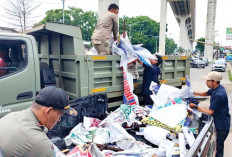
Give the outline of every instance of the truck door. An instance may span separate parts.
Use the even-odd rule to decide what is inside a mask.
[[[30,106],[36,91],[35,86],[35,77],[34,58],[33,51],[32,42],[29,38],[22,36],[12,36],[0,35],[0,117],[10,112],[15,111],[21,110],[29,107]]]

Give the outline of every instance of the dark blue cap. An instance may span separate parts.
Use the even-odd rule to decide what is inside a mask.
[[[35,102],[43,106],[50,107],[52,107],[56,109],[61,110],[66,113],[72,116],[77,116],[77,111],[70,107],[69,102],[68,95],[63,89],[53,86],[49,86],[47,87],[46,87],[37,92],[35,99]]]

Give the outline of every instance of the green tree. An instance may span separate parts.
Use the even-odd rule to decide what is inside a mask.
[[[69,7],[67,11],[66,9],[64,12],[65,17],[64,18],[64,22],[65,24],[69,24],[81,27],[82,35],[83,40],[90,41],[93,32],[97,21],[97,13],[90,11],[85,12],[81,9],[73,7]],[[33,26],[37,26],[43,24],[47,22],[53,22],[62,23],[63,15],[62,9],[57,9],[53,10],[50,10],[46,12],[46,16],[43,20]]]
[[[197,42],[197,44],[195,48],[199,50],[201,52],[205,51],[204,50],[205,44]],[[198,41],[205,42],[205,38],[202,37],[202,38],[197,39]]]
[[[172,54],[173,54],[176,48],[177,48],[177,44],[175,43],[173,39],[169,38],[166,38],[165,50],[167,55]]]
[[[81,27],[82,35],[83,39],[90,42],[92,34],[95,28],[97,21],[97,17],[98,17],[97,13],[90,11],[85,12],[81,9],[73,7],[72,7],[68,9],[70,9],[70,16],[71,16],[73,20],[71,22],[72,25],[77,25]]]
[[[155,53],[156,49],[156,42],[157,38],[159,35],[159,23],[153,20],[146,16],[131,17],[124,16],[124,17],[119,19],[119,31],[121,35],[123,32],[124,23],[123,22],[125,19],[126,23],[126,30],[128,34],[129,38],[131,38],[131,41],[133,45],[139,44],[143,44],[143,47],[147,48],[151,53]]]
[[[184,48],[180,47],[178,47],[177,50],[179,54],[181,54],[185,52],[186,50]]]
[[[124,19],[126,22],[126,30],[128,34],[129,38],[131,38],[131,41],[133,45],[139,44],[143,44],[143,47],[147,48],[151,53],[155,53],[158,49],[159,43],[159,27],[160,27],[159,23],[153,20],[146,16],[131,17],[124,16],[124,17],[119,19],[119,28],[120,34],[122,34],[124,30]],[[171,38],[166,38],[166,47],[168,54],[169,54],[173,53],[175,48],[177,47],[174,41],[175,40],[169,39]]]
[[[57,9],[53,10],[48,10],[46,13],[46,17],[41,21],[39,23],[34,25],[34,26],[42,24],[45,24],[47,22],[51,22],[62,23],[63,15],[63,10],[61,9]],[[71,22],[70,11],[68,10],[64,10],[64,23],[67,24],[71,24]]]

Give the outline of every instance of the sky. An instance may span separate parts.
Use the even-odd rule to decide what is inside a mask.
[[[160,21],[160,4],[161,0],[120,0],[119,3],[120,12],[119,13],[119,17],[127,16],[131,17],[134,16],[147,16],[154,20],[158,22]],[[232,28],[232,22],[231,18],[232,12],[232,0],[217,0],[217,7],[215,29],[216,34],[215,41],[223,46],[232,46],[232,41],[226,40],[226,28]],[[195,36],[195,40],[205,36],[206,26],[207,8],[207,4],[208,0],[196,0],[196,24],[195,29],[196,33]],[[32,0],[36,3],[41,3],[41,5],[37,11],[36,15],[41,15],[35,19],[35,23],[40,21],[44,18],[46,10],[53,9],[62,9],[62,0]],[[70,6],[78,7],[86,11],[90,11],[98,12],[98,0],[65,0],[65,10]],[[167,19],[168,29],[167,36],[174,39],[176,43],[179,43],[179,34],[180,32],[178,24],[172,12],[171,8],[168,3]],[[10,26],[6,22],[6,20],[1,16],[4,15],[4,9],[1,7],[5,5],[7,0],[0,0],[0,26]]]

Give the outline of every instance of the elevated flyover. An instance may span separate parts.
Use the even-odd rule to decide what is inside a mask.
[[[160,29],[160,47],[159,52],[161,52],[161,54],[165,54],[165,42],[166,22],[167,6],[167,2],[169,3],[173,12],[180,27],[180,39],[179,46],[188,51],[192,52],[193,48],[193,46],[192,42],[189,41],[189,38],[194,39],[195,39],[195,7],[196,5],[195,0],[161,0],[161,4]]]
[[[180,26],[180,37],[183,33],[184,28],[185,29],[187,37],[194,40],[195,38],[195,0],[169,0],[169,3],[176,18],[176,19]],[[183,27],[182,25],[183,23]]]

